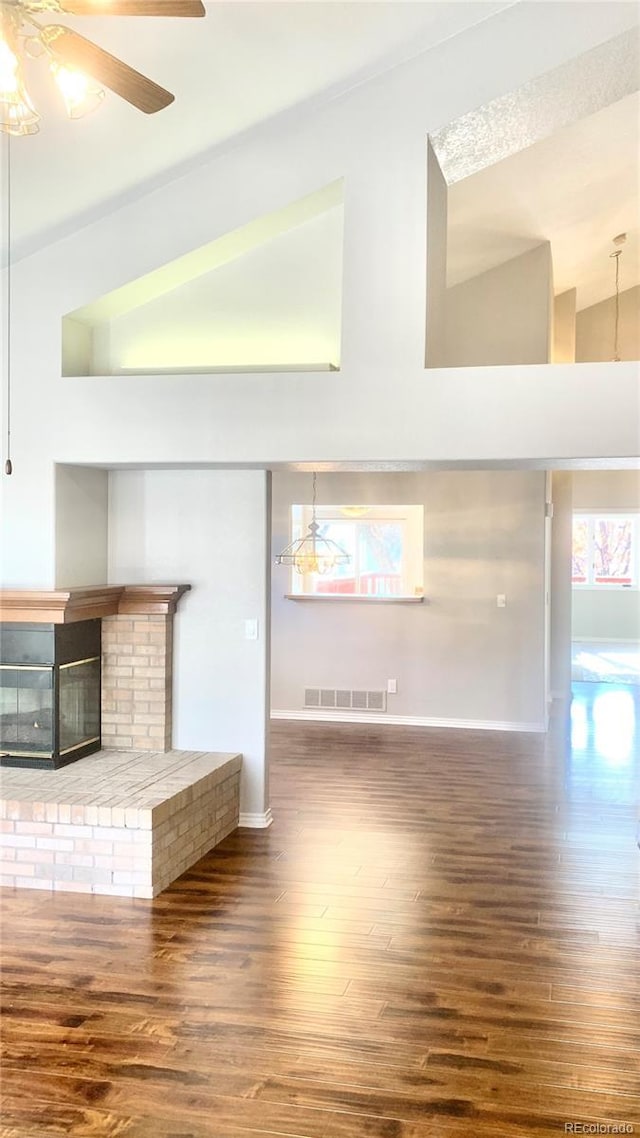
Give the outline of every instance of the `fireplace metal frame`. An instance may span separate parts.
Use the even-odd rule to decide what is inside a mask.
[[[40,751],[14,744],[13,740],[3,739],[0,726],[0,766],[24,767],[42,769],[57,769],[100,749],[101,745],[101,622],[99,618],[70,624],[20,623],[0,624],[0,670],[13,672],[35,671],[49,673],[50,677],[52,723],[47,741],[52,746]],[[71,668],[90,663],[97,665],[97,683],[91,707],[91,719],[98,729],[77,743],[61,748],[61,691],[64,674]]]

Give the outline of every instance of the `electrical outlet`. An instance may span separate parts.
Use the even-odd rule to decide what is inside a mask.
[[[395,678],[387,679],[387,692],[390,694],[397,694],[397,681]]]

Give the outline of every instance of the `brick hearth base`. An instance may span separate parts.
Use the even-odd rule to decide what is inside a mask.
[[[172,751],[167,753],[100,751],[58,771],[3,770],[0,806],[0,844],[2,856],[0,884],[30,888],[152,898],[238,827],[241,755]]]

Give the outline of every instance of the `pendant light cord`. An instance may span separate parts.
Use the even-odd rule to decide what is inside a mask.
[[[7,321],[6,332],[6,368],[7,406],[6,447],[7,455],[4,468],[6,475],[12,475],[11,444],[11,344],[12,288],[11,241],[11,138],[7,133],[7,143],[6,147],[7,159],[6,165],[7,169],[6,219],[7,235],[6,241],[7,255],[7,293],[6,316]]]
[[[614,311],[614,363],[620,363],[620,259],[622,255],[622,249],[614,249],[613,253],[609,253],[609,257],[614,257],[616,265],[616,293],[614,302],[615,306]],[[623,245],[626,237],[626,233],[620,233],[614,240],[616,245]]]
[[[619,347],[619,265],[622,250],[618,249],[611,253],[609,256],[615,259],[615,311],[614,320],[614,349],[613,362],[620,362]]]
[[[316,535],[317,531],[316,518],[316,473],[314,470],[312,481],[312,519],[310,529],[312,537],[312,545],[313,553],[315,556],[316,550]]]

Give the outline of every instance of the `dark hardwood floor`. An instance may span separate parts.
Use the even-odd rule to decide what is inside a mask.
[[[574,700],[572,749],[566,724],[558,722],[548,736],[390,727],[273,724],[272,804],[276,821],[268,832],[239,831],[153,902],[5,890],[3,898],[3,1109],[0,1138],[72,1135],[87,1138],[239,1138],[250,1134],[315,1138],[548,1138],[566,1133],[566,1124],[629,1125],[640,1135],[640,969],[638,903],[640,854],[636,842],[638,782],[638,689],[628,689],[621,703],[611,685],[585,685]]]

